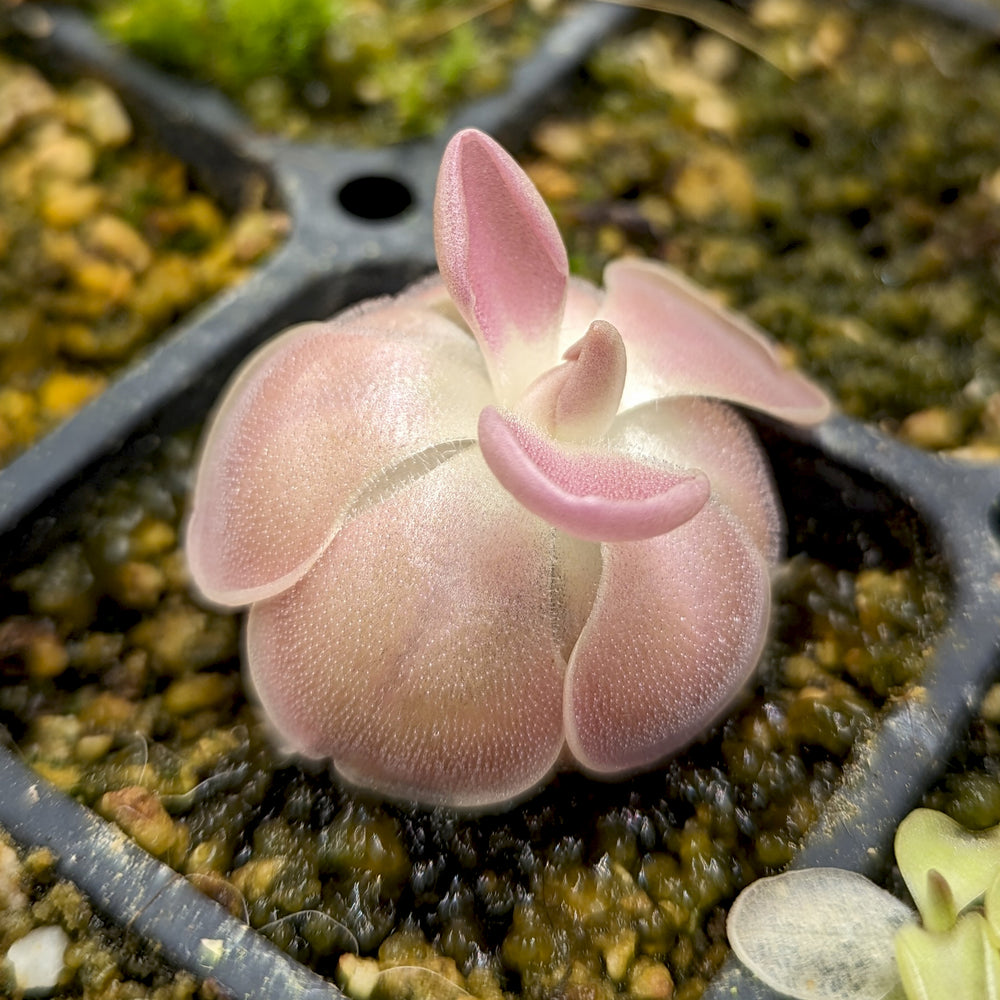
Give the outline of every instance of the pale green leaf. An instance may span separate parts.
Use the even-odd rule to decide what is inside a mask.
[[[923,926],[930,931],[946,931],[954,925],[958,916],[958,911],[950,885],[943,875],[935,869],[931,869],[927,874],[925,899],[921,914]]]
[[[934,869],[943,876],[950,888],[956,911],[960,912],[983,894],[1000,870],[1000,825],[980,832],[969,831],[946,815],[935,810],[917,809],[908,815],[899,826],[895,840],[896,860],[907,886],[922,916],[930,925],[937,926],[936,910],[928,889],[928,873]]]
[[[904,926],[896,935],[896,952],[899,971],[907,997],[911,1000],[1000,1000],[1000,954],[991,942],[986,921],[977,911],[963,915],[952,928],[945,932],[934,932],[915,925]]]
[[[986,891],[984,901],[985,918],[987,922],[994,947],[1000,949],[1000,873],[998,873]]]

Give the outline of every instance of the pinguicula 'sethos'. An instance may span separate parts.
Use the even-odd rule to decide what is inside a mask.
[[[770,571],[780,554],[782,521],[763,452],[730,401],[803,425],[824,419],[830,406],[821,390],[780,364],[768,338],[663,265],[625,258],[607,266],[604,290],[569,277],[566,251],[542,199],[509,155],[482,132],[456,134],[444,153],[435,202],[435,236],[440,275],[391,298],[369,301],[330,320],[295,327],[266,345],[243,366],[221,401],[203,446],[186,540],[194,580],[209,599],[226,606],[251,605],[245,632],[248,673],[270,721],[291,750],[331,760],[346,779],[390,795],[426,803],[473,807],[508,801],[535,787],[561,762],[604,776],[645,768],[697,738],[738,695],[758,661],[769,621]]]

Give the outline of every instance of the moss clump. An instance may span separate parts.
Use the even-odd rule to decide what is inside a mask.
[[[113,0],[99,5],[101,23],[109,33],[155,63],[220,88],[245,108],[259,129],[292,137],[324,138],[363,144],[382,144],[426,134],[441,126],[451,108],[505,85],[510,64],[528,54],[550,17],[550,3],[455,3],[444,5],[421,0],[192,0],[165,5],[155,0]]]
[[[948,773],[935,789],[931,790],[924,798],[924,805],[945,812],[962,825],[974,830],[985,829],[1000,823],[1000,683],[989,690],[956,757],[949,764]]]
[[[165,5],[146,0],[107,6],[102,16],[102,23],[112,34],[131,45],[140,54],[151,56],[167,68],[199,76],[229,91],[241,91],[256,80],[278,72],[293,85],[301,86],[309,81],[312,70],[320,56],[325,32],[344,18],[343,6],[324,0],[224,0],[214,3],[192,0]]]
[[[342,982],[359,999],[462,991],[497,1000],[502,992],[538,1000],[569,989],[608,997],[623,989],[649,1000],[697,996],[724,956],[724,907],[750,878],[785,864],[829,795],[855,740],[876,723],[881,708],[916,679],[944,610],[944,594],[915,541],[913,564],[892,566],[869,551],[864,569],[834,569],[800,551],[779,580],[772,641],[754,695],[708,741],[657,771],[612,785],[565,773],[525,803],[498,815],[471,818],[380,803],[337,787],[323,767],[297,767],[280,757],[240,683],[236,618],[205,610],[190,593],[177,544],[195,435],[171,439],[128,478],[106,485],[69,538],[41,563],[18,572],[0,592],[0,720],[36,771],[99,811],[294,956]],[[162,597],[154,608],[122,591],[119,570],[134,565],[161,581]],[[793,524],[794,545],[808,547],[808,519]]]

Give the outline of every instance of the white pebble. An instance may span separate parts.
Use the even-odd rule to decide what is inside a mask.
[[[26,996],[42,997],[52,993],[58,983],[64,967],[64,956],[69,940],[64,930],[58,926],[49,926],[34,929],[10,946],[5,959],[12,965],[17,988]]]

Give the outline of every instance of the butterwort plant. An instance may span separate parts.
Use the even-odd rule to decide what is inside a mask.
[[[771,572],[782,551],[782,519],[763,452],[733,402],[800,425],[819,422],[830,410],[823,392],[783,364],[766,336],[672,271],[648,260],[620,259],[607,266],[604,289],[570,277],[565,247],[541,197],[511,157],[484,133],[466,129],[452,138],[443,155],[433,212],[439,274],[393,297],[365,302],[328,321],[295,326],[247,360],[221,399],[203,442],[185,543],[193,578],[207,599],[224,606],[250,606],[245,633],[245,666],[266,715],[286,747],[308,757],[330,759],[343,778],[392,797],[471,809],[504,803],[529,792],[559,766],[574,765],[596,775],[622,775],[651,765],[696,739],[738,696],[759,659],[768,626]]]

